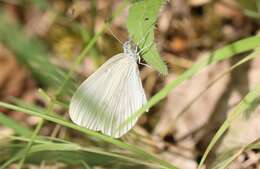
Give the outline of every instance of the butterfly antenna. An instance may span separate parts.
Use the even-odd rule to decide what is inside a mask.
[[[109,26],[108,28],[113,37],[117,40],[123,45],[123,42],[118,38],[117,37],[113,32]]]

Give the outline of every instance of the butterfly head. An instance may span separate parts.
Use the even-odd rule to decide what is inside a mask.
[[[138,55],[137,51],[138,47],[137,46],[133,41],[129,40],[130,41],[126,41],[123,45],[123,49],[125,54],[126,54],[130,57],[133,57],[134,59],[138,59]]]

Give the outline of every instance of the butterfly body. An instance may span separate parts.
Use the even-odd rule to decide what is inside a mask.
[[[139,71],[137,63],[139,56],[137,52],[137,47],[130,41],[128,41],[123,44],[124,53],[117,54],[111,58],[106,62],[95,72],[81,84],[72,97],[69,109],[69,114],[72,121],[81,126],[92,130],[99,131],[106,135],[117,138],[122,136],[132,128],[138,119],[136,118],[129,123],[121,128],[120,126],[146,103],[146,98],[139,75]]]

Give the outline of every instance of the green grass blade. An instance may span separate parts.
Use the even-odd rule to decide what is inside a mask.
[[[141,0],[136,2],[135,2],[130,6],[127,22],[127,28],[131,39],[137,44],[138,44],[141,49],[145,49],[146,52],[142,56],[148,64],[149,64],[161,73],[163,74],[167,74],[168,72],[166,64],[163,61],[160,57],[160,56],[156,48],[156,46],[154,42],[154,27],[159,13],[161,8],[164,4],[166,0],[157,0],[153,1],[149,0]]]
[[[4,125],[5,126],[14,130],[15,132],[16,133],[22,136],[26,136],[27,137],[31,136],[32,132],[29,128],[27,128],[24,126],[23,126],[12,119],[6,116],[2,113],[0,111],[0,124]]]
[[[194,97],[179,113],[177,113],[178,115],[173,123],[179,119],[198,99],[204,94],[217,82],[227,75],[232,71],[233,71],[237,68],[243,64],[260,56],[260,49],[256,49],[254,52],[240,60],[229,68],[221,73],[214,79],[207,84],[205,88]]]
[[[258,138],[257,141],[256,141],[252,144],[251,144],[247,146],[251,149],[260,150],[260,138]]]
[[[35,143],[39,143],[43,144],[48,143],[54,143],[52,142],[60,143],[73,144],[75,144],[71,142],[63,139],[50,137],[46,136],[39,136],[35,139]],[[17,140],[27,142],[31,139],[30,138],[24,137],[15,136],[11,136],[12,140]]]
[[[21,169],[26,159],[27,154],[30,150],[31,146],[32,146],[34,141],[37,136],[37,134],[38,134],[40,130],[43,125],[44,122],[42,118],[39,123],[37,125],[33,133],[30,137],[30,141],[26,146],[24,149],[24,154],[23,152],[22,157],[18,165],[17,169]]]
[[[35,79],[36,79],[44,86],[50,86],[58,89],[65,79],[65,70],[63,70],[54,65],[50,61],[50,57],[48,51],[46,47],[40,40],[33,37],[28,37],[20,25],[11,23],[7,21],[4,15],[0,11],[0,41],[2,42],[15,53],[15,56],[19,62],[25,65],[31,72]],[[67,87],[62,94],[67,95],[72,95],[72,94],[76,88],[74,82],[71,80],[66,87]]]
[[[250,91],[235,108],[231,113],[230,112],[227,118],[221,126],[217,132],[212,139],[205,152],[199,164],[199,169],[201,168],[205,161],[207,156],[212,149],[213,147],[219,139],[225,132],[229,127],[233,120],[237,119],[241,113],[247,111],[254,103],[259,96],[260,94],[260,84],[258,84],[255,88]]]
[[[210,168],[215,169],[223,169],[227,168],[230,163],[237,158],[240,154],[244,152],[244,147],[241,148],[232,150],[230,150],[228,151],[223,154],[218,155],[217,160],[215,162]]]
[[[55,151],[56,153],[59,151],[67,151],[74,152],[74,154],[79,154],[76,156],[80,156],[83,152],[88,152],[84,154],[86,154],[88,158],[92,158],[88,156],[92,155],[96,156],[100,155],[100,159],[104,156],[114,159],[115,158],[127,162],[149,166],[154,166],[153,164],[147,163],[143,161],[122,155],[101,150],[93,147],[94,148],[88,147],[82,147],[74,143],[55,143],[48,141],[40,139],[35,139],[35,141],[33,141],[37,144],[33,146],[32,147],[28,155],[28,160],[30,161],[30,158],[34,158],[32,156],[35,156],[35,153],[40,153],[46,151],[50,153],[52,153],[49,151]],[[30,142],[30,139],[23,137],[13,137],[12,136],[13,140],[17,140],[21,141]],[[81,157],[81,159],[85,159],[84,161],[88,163],[91,161],[86,160],[86,157]],[[41,156],[40,160],[46,160],[47,157],[45,157]],[[74,158],[70,156],[66,158],[70,158]],[[102,163],[98,164],[101,165]],[[22,157],[23,156],[19,157],[22,158]]]
[[[259,19],[260,18],[259,13],[260,12],[259,9],[259,0],[252,1],[242,0],[237,0],[238,4],[241,6],[244,11],[244,12],[246,15],[255,19]]]
[[[259,149],[260,138],[259,138],[254,141],[246,145],[241,146],[243,147],[233,148],[222,153],[218,155],[216,159],[215,159],[210,167],[210,168],[215,169],[224,169],[228,168],[231,163],[238,157],[243,153],[246,151],[254,149]]]
[[[95,35],[91,40],[87,46],[86,44],[86,46],[83,50],[79,55],[74,63],[67,74],[66,75],[63,82],[62,83],[58,89],[56,93],[57,97],[59,97],[61,93],[62,94],[64,90],[66,90],[67,85],[70,83],[74,70],[75,72],[76,67],[80,65],[81,61],[82,62],[86,55],[92,48],[95,44],[98,39],[103,33],[107,27],[108,25],[106,24],[105,26],[104,24],[100,31],[96,34]]]
[[[214,52],[209,56],[205,58],[203,58],[197,62],[189,69],[168,84],[151,98],[149,100],[147,104],[143,106],[140,110],[135,113],[124,122],[120,127],[122,127],[126,125],[132,121],[134,119],[142,114],[147,110],[156,104],[163,99],[173,90],[183,82],[191,77],[205,68],[209,65],[214,64],[223,60],[229,59],[231,57],[237,54],[251,50],[259,46],[260,46],[260,36],[253,36],[248,38],[240,40],[217,50]]]
[[[150,153],[148,153],[141,149],[135,146],[130,144],[124,143],[118,140],[112,138],[93,131],[87,129],[74,124],[67,121],[56,115],[53,115],[53,113],[47,114],[44,112],[40,112],[26,108],[20,107],[10,104],[2,102],[0,102],[0,107],[3,107],[9,109],[26,113],[32,115],[40,117],[46,120],[51,121],[58,124],[66,127],[71,128],[86,134],[100,139],[104,141],[115,145],[119,147],[129,151],[133,153],[139,157],[158,164],[165,168],[174,169],[178,168],[168,162],[158,158],[154,155]]]

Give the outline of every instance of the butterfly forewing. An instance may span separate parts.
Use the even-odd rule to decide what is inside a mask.
[[[100,131],[105,134],[116,138],[120,137],[132,128],[136,122],[137,118],[132,120],[128,125],[119,128],[128,118],[146,103],[146,98],[139,75],[138,67],[136,61],[125,54],[121,53],[111,58],[86,80],[82,84],[77,90],[72,98],[69,113],[72,121],[79,125],[95,131]]]

